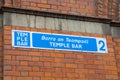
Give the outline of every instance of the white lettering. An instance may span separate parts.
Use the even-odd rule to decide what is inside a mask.
[[[17,32],[17,36],[18,35],[16,39],[17,41],[17,45],[20,46],[27,46],[28,44],[28,33],[24,32]]]
[[[88,44],[90,42],[88,40],[84,40],[74,39],[66,38],[66,42],[79,43],[77,44],[82,43]]]
[[[27,46],[29,44],[27,42],[23,42],[17,41],[17,45],[20,46]]]
[[[70,47],[69,43],[62,43],[50,42],[50,46],[57,47],[59,47],[70,48]]]
[[[20,37],[17,37],[17,40],[20,40]]]
[[[40,38],[43,40],[52,41],[56,41],[56,38],[52,37],[44,36],[44,35]]]
[[[23,41],[21,42],[26,41],[24,42],[28,41],[28,38],[27,37],[17,37],[17,41]]]
[[[25,36],[28,37],[28,33],[22,32],[17,32],[18,36],[25,37]]]
[[[58,42],[59,41],[63,42],[65,40],[62,38],[58,38]]]
[[[82,45],[78,44],[72,44],[72,48],[82,48]]]
[[[24,41],[26,41],[27,43],[28,40],[27,36],[26,38],[25,36]]]

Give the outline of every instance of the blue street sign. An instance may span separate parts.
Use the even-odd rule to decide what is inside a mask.
[[[12,43],[13,47],[31,48],[45,49],[60,50],[73,51],[88,52],[104,53],[107,53],[107,48],[106,39],[104,38],[100,38],[90,37],[70,35],[58,34],[45,33],[35,32],[31,32],[21,31],[13,30],[12,33],[13,40],[12,40],[13,42]]]
[[[30,40],[31,35],[30,37],[30,32],[23,31],[19,31],[13,30],[12,35],[12,42],[13,46],[18,47],[24,47],[28,48],[26,47],[30,48],[30,43],[31,45]]]

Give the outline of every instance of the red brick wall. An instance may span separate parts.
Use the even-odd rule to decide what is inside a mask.
[[[71,14],[80,15],[89,16],[93,16],[97,15],[95,13],[95,0],[5,0],[5,6],[14,7],[28,9],[37,10],[44,11],[53,12],[60,13]]]
[[[4,29],[0,28],[0,80],[2,80],[2,76],[3,72],[2,73],[3,69],[2,67],[3,65],[3,30]]]
[[[97,6],[96,4],[97,8],[97,16],[99,17],[108,18],[108,11],[109,13],[108,9],[108,3],[111,3],[111,0],[110,2],[107,0],[97,0]],[[109,5],[110,7],[111,5],[112,4]]]
[[[4,80],[89,80],[117,80],[118,78],[118,74],[116,64],[115,54],[114,51],[114,44],[111,36],[100,35],[94,34],[81,33],[75,32],[66,32],[50,30],[44,30],[33,28],[27,28],[11,26],[4,26]],[[108,49],[109,54],[93,53],[74,52],[68,51],[61,51],[36,49],[17,48],[12,47],[11,44],[12,40],[11,39],[11,30],[22,30],[40,32],[58,33],[61,34],[69,34],[81,36],[85,36],[98,37],[105,38],[107,39]]]
[[[3,4],[3,0],[0,0],[0,9],[2,5]]]
[[[26,9],[34,10],[43,11],[52,12],[59,13],[70,14],[77,15],[88,16],[92,17],[107,18],[112,18],[114,22],[115,21],[119,21],[119,14],[118,16],[119,11],[116,9],[119,8],[119,5],[117,2],[117,0],[4,0],[5,2],[4,6],[11,7]]]
[[[114,39],[115,50],[116,60],[117,62],[116,63],[118,68],[118,72],[119,78],[120,80],[120,38],[115,38],[117,39]]]

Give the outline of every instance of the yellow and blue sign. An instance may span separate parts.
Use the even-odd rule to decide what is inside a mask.
[[[97,38],[93,37],[79,36],[71,35],[57,34],[47,33],[33,32],[25,31],[13,30],[12,33],[12,46],[14,47],[29,48],[45,49],[58,50],[72,51],[87,52],[103,53],[107,53],[108,52],[107,49],[106,39],[104,38]]]

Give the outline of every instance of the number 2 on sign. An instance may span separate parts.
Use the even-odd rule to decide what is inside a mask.
[[[97,42],[98,52],[107,53],[107,48],[106,39],[101,38],[97,38]]]
[[[105,51],[105,42],[101,40],[97,43],[100,45],[100,51]]]

